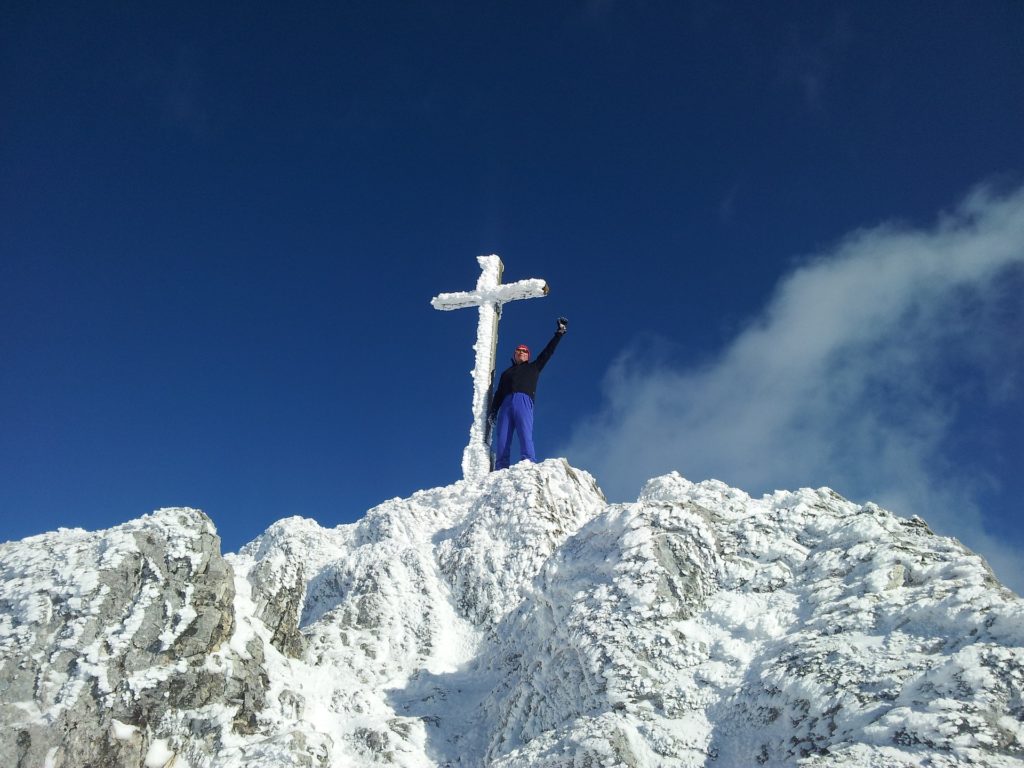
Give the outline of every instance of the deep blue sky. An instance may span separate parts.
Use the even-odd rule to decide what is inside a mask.
[[[477,254],[500,253],[509,279],[544,277],[550,297],[508,306],[501,325],[500,362],[520,340],[541,348],[560,313],[571,318],[570,334],[540,381],[537,440],[542,455],[569,446],[608,409],[605,374],[622,354],[684,373],[714,367],[743,331],[769,323],[773,297],[800,265],[831,259],[850,233],[889,223],[927,234],[979,184],[1012,196],[1024,181],[1024,4],[1014,1],[927,3],[615,3],[335,3],[299,8],[199,5],[6,3],[0,46],[0,539],[14,539],[60,526],[106,527],[168,504],[197,506],[211,514],[231,551],[281,517],[299,513],[329,525],[352,521],[380,500],[455,481],[468,429],[474,312],[439,313],[428,305],[433,294],[473,287]],[[995,281],[956,289],[997,312],[928,356],[929,406],[950,416],[921,472],[942,478],[953,468],[991,535],[1024,546],[1020,507],[1021,362],[1012,341],[1022,316],[1004,286],[1020,283],[1020,257]],[[696,481],[712,475],[757,494],[775,487],[830,485],[857,499],[876,498],[871,458],[860,454],[857,474],[799,465],[761,481],[726,463],[699,467],[666,449],[665,466],[640,467],[612,497],[634,497],[643,478],[672,467]],[[994,329],[1005,375],[977,375],[977,353],[957,354],[956,343]]]

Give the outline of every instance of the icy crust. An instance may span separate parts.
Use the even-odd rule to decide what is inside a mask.
[[[818,765],[881,766],[1024,765],[1024,614],[1021,601],[996,582],[984,562],[953,540],[933,535],[920,520],[902,520],[872,505],[856,506],[826,489],[774,494],[757,501],[714,480],[696,485],[673,474],[648,483],[636,504],[605,506],[545,560],[515,610],[502,612],[469,663],[450,675],[417,674],[394,697],[408,713],[433,725],[427,756],[439,765],[538,766],[773,766]]]
[[[326,529],[302,517],[281,520],[236,555],[219,558],[212,524],[195,510],[167,510],[106,532],[63,531],[0,547],[0,715],[0,765],[163,765],[208,768],[307,766],[856,766],[1024,766],[1024,604],[996,582],[982,560],[953,540],[933,535],[922,521],[900,519],[872,505],[855,505],[826,489],[778,493],[757,500],[713,480],[695,485],[674,473],[648,482],[636,503],[608,505],[592,476],[552,459],[384,502],[355,524]]]
[[[696,642],[686,637],[678,628],[715,588],[718,559],[714,540],[697,520],[668,505],[639,506],[613,506],[573,537],[539,574],[533,594],[507,623],[497,695],[485,705],[485,721],[501,724],[491,735],[485,751],[489,763],[496,765],[574,764],[660,765],[703,747],[700,739],[707,697],[678,678],[689,667]]]
[[[484,304],[479,307],[476,339],[473,347],[475,362],[471,375],[473,380],[472,412],[473,416],[470,428],[469,441],[463,453],[462,466],[464,479],[475,481],[485,478],[490,470],[489,449],[486,434],[487,415],[490,405],[488,399],[494,374],[498,328],[501,311],[500,305]]]
[[[243,707],[221,707],[222,711],[197,714],[210,699],[223,699],[249,685],[257,696],[259,686],[250,684],[256,672],[223,656],[217,671],[205,671],[233,624],[231,574],[219,551],[219,540],[209,519],[196,509],[165,509],[106,531],[63,530],[0,546],[0,723],[0,765],[142,764],[158,742],[184,766],[182,722],[193,719],[192,743],[204,745],[207,734],[213,739]]]
[[[239,574],[249,574],[284,552],[301,553],[307,576],[299,619],[305,649],[300,659],[285,659],[272,647],[266,653],[272,692],[260,719],[262,733],[280,735],[297,729],[325,748],[326,765],[390,765],[421,766],[435,764],[435,740],[469,718],[419,712],[423,699],[457,709],[470,698],[448,683],[493,641],[488,639],[500,617],[517,607],[546,558],[605,505],[594,479],[557,459],[537,466],[521,465],[506,472],[489,474],[481,483],[462,482],[379,504],[358,523],[328,531],[295,519],[277,525],[231,560]],[[249,761],[257,758],[261,748],[254,743],[245,754]],[[220,765],[248,764],[222,754]]]
[[[505,615],[518,606],[532,588],[531,580],[560,545],[604,506],[604,497],[591,476],[560,461],[553,461],[537,472],[527,464],[510,472],[495,474],[485,493],[472,502],[463,522],[437,539],[436,557],[442,573],[449,585],[457,611],[480,629],[489,630]]]
[[[871,504],[856,506],[827,489],[777,493],[756,501],[717,482],[695,485],[674,474],[648,482],[639,504],[672,503],[704,521],[712,531],[719,550],[718,589],[692,619],[674,627],[699,644],[687,659],[691,670],[676,677],[711,697],[704,710],[709,722],[707,754],[724,764],[803,765],[1024,765],[1024,603],[997,582],[984,561],[954,540],[933,535],[921,519],[903,520]]]
[[[302,613],[302,632],[309,642],[302,668],[306,681],[296,688],[308,708],[302,719],[326,736],[332,760],[345,765],[591,766],[816,765],[883,766],[940,765],[1022,765],[1022,602],[996,583],[982,561],[952,540],[934,536],[922,522],[901,520],[871,505],[857,506],[825,489],[776,494],[757,500],[713,480],[696,485],[674,474],[649,482],[636,504],[607,506],[591,477],[557,460],[488,475],[482,483],[462,483],[383,504],[350,529],[323,534],[337,548],[337,560],[327,564],[318,545],[302,544],[317,572],[311,572]]]

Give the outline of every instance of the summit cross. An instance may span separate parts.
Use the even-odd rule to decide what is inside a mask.
[[[463,475],[466,480],[479,480],[490,471],[489,449],[486,442],[488,401],[494,372],[497,341],[497,328],[503,304],[515,300],[547,296],[549,289],[545,281],[538,279],[529,279],[507,284],[501,284],[503,265],[498,255],[476,257],[482,271],[474,291],[438,294],[431,301],[431,305],[437,310],[451,310],[478,306],[479,316],[475,349],[475,364],[472,374],[474,388],[472,405],[473,421],[471,425],[469,442],[464,450],[462,462]]]

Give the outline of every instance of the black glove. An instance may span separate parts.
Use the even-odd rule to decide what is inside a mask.
[[[556,332],[558,335],[562,335],[566,332],[567,328],[568,320],[564,317],[559,317],[557,320],[557,327]]]

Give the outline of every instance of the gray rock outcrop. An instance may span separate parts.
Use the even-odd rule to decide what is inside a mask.
[[[0,546],[0,621],[8,625],[0,655],[0,765],[24,768],[43,766],[139,766],[161,750],[181,754],[216,751],[225,731],[253,733],[257,714],[264,704],[267,684],[260,637],[250,636],[241,650],[230,647],[235,626],[233,570],[220,553],[220,541],[209,518],[191,509],[167,509],[104,532],[62,531]]]

